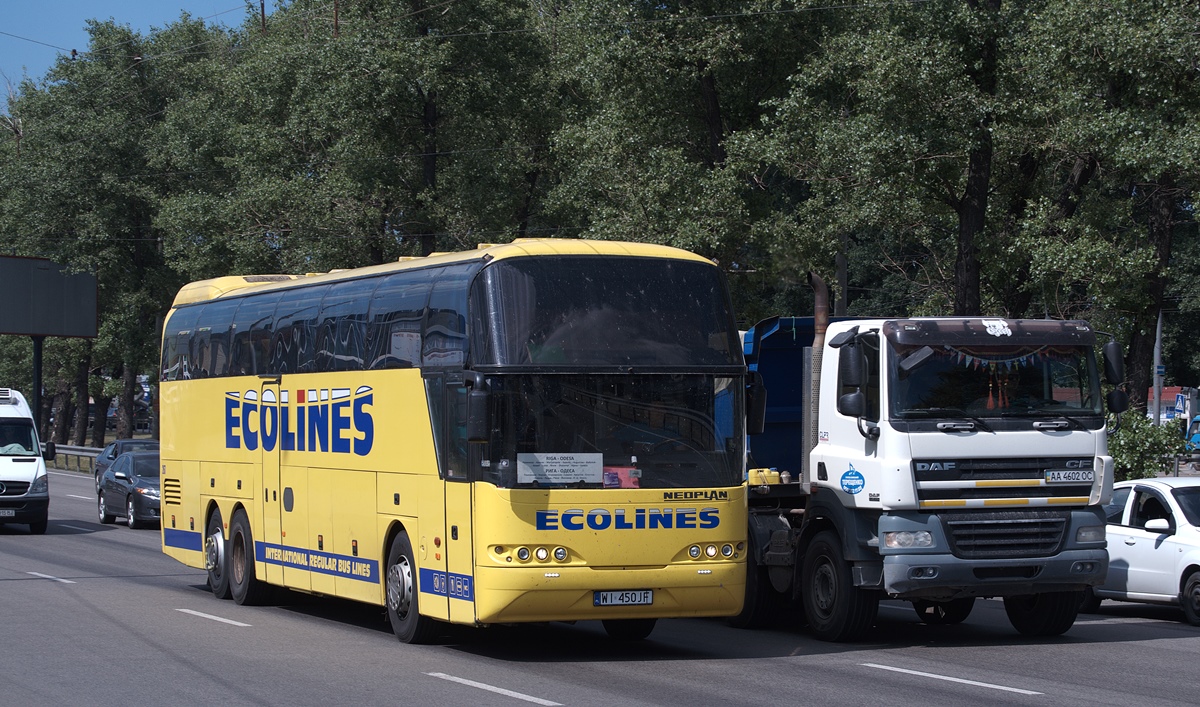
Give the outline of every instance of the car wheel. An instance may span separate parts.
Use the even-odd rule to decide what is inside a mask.
[[[269,595],[270,587],[256,578],[254,544],[248,519],[244,511],[239,509],[234,515],[230,528],[229,551],[229,576],[231,596],[238,605],[258,605],[264,603]]]
[[[205,542],[205,561],[207,573],[207,580],[209,588],[218,599],[230,599],[231,595],[228,569],[229,563],[220,509],[214,509],[206,527]]]
[[[1013,627],[1020,633],[1027,636],[1057,636],[1067,631],[1074,623],[1082,602],[1081,592],[1053,592],[1005,597],[1003,601],[1006,613]]]
[[[42,519],[29,523],[29,529],[31,534],[36,535],[44,535],[48,528],[48,517],[43,517]]]
[[[393,539],[388,553],[386,581],[388,619],[399,641],[410,644],[428,643],[435,635],[434,619],[419,614],[418,581],[418,571],[415,563],[410,541],[406,533],[402,532]]]
[[[141,521],[136,517],[135,508],[135,504],[132,496],[127,498],[126,513],[127,524],[130,529],[135,529],[141,526]]]
[[[1195,626],[1200,626],[1200,571],[1190,574],[1184,584],[1184,590],[1181,599],[1182,607],[1186,618],[1189,623]]]
[[[99,522],[102,524],[112,524],[116,517],[111,513],[110,513],[105,501],[103,493],[98,493],[98,500],[97,505]]]
[[[924,600],[913,601],[913,608],[922,622],[931,625],[952,625],[962,623],[971,614],[975,601],[975,597],[967,597],[944,602],[936,602]]]
[[[802,573],[803,604],[806,618],[814,635],[821,640],[835,642],[854,641],[860,639],[874,623],[878,612],[879,593],[858,588],[853,585],[849,563],[842,556],[840,540],[835,532],[823,531],[814,538],[805,555]]]

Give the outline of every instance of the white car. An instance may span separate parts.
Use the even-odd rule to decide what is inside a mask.
[[[1111,502],[1106,505],[1109,566],[1105,582],[1085,592],[1083,611],[1095,611],[1102,599],[1181,606],[1189,623],[1200,626],[1200,478],[1169,477],[1128,481],[1115,484]]]

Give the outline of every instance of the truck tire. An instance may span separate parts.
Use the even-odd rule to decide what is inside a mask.
[[[1082,591],[1082,599],[1080,605],[1079,613],[1090,614],[1098,613],[1102,600],[1096,596],[1092,587],[1089,587]]]
[[[1013,627],[1020,633],[1027,636],[1057,636],[1065,632],[1073,625],[1082,604],[1082,591],[1054,592],[1038,594],[1005,597],[1003,601],[1006,613]]]
[[[836,533],[824,530],[815,536],[806,551],[802,571],[802,597],[805,615],[814,636],[821,640],[835,642],[845,642],[859,640],[874,623],[878,611],[879,593],[853,586],[849,562],[843,558],[840,541]]]
[[[931,625],[952,625],[962,623],[971,614],[975,601],[975,597],[967,597],[944,602],[936,602],[924,600],[916,600],[912,602],[915,611],[922,622]]]

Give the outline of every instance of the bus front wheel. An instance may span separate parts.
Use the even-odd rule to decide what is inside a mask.
[[[258,605],[264,602],[270,588],[263,582],[257,579],[255,569],[254,545],[248,518],[243,510],[237,510],[234,515],[230,528],[229,549],[229,581],[232,598],[238,605]]]
[[[386,587],[387,612],[392,629],[399,640],[409,644],[428,643],[434,636],[435,631],[434,620],[419,613],[417,568],[409,539],[406,533],[402,532],[395,537],[390,546],[387,560]]]
[[[207,524],[204,544],[205,550],[205,564],[207,572],[207,580],[209,588],[218,599],[229,599],[231,595],[228,573],[228,560],[221,514],[219,510],[214,510]]]

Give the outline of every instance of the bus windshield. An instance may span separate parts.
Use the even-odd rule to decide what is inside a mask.
[[[519,375],[490,377],[493,413],[500,439],[493,439],[491,458],[485,462],[481,479],[503,487],[646,488],[723,487],[738,485],[742,479],[743,415],[739,379],[700,374],[686,375]]]
[[[476,366],[524,366],[540,368],[607,367],[680,368],[742,366],[742,357],[719,270],[704,262],[642,258],[573,256],[562,258],[516,258],[497,261],[482,271],[474,294],[476,311],[482,313],[475,323]]]

